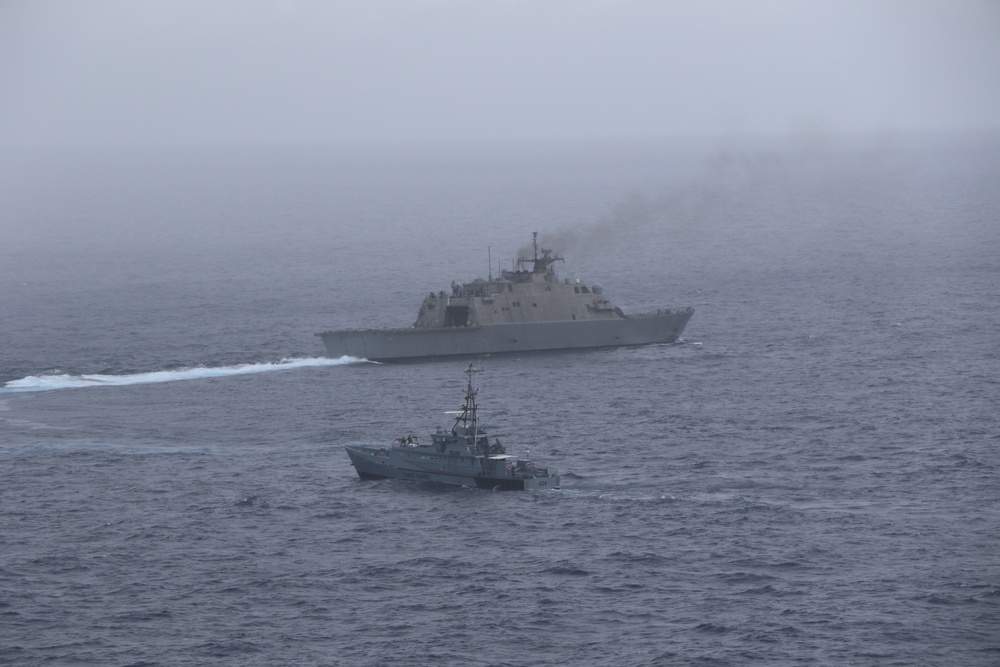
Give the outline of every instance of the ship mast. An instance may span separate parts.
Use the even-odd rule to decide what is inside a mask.
[[[477,410],[476,397],[479,391],[473,388],[472,378],[477,372],[481,373],[481,370],[477,371],[471,362],[465,372],[468,378],[464,404],[461,413],[457,416],[453,427],[452,432],[457,434],[458,424],[462,422],[467,434],[471,425],[474,437],[477,432]]]
[[[531,273],[538,274],[552,273],[549,268],[555,261],[565,261],[561,255],[552,255],[553,249],[539,248],[537,239],[538,231],[532,233],[533,237],[533,256],[531,259],[520,257],[517,260],[517,266],[522,266],[529,263],[532,264]],[[541,252],[541,257],[539,257],[539,249]]]
[[[481,470],[484,475],[489,474],[491,468],[490,457],[490,449],[488,439],[480,446],[478,435],[478,425],[476,397],[479,391],[473,387],[472,378],[477,372],[481,374],[483,369],[475,369],[471,361],[465,372],[468,379],[464,405],[461,413],[456,419],[453,433],[457,435],[459,422],[463,422],[463,436],[468,444],[471,422],[472,451],[478,456]]]

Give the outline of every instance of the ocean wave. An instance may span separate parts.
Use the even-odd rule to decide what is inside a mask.
[[[334,366],[361,363],[365,360],[345,356],[337,359],[325,358],[284,359],[278,362],[257,363],[218,367],[206,367],[116,375],[110,374],[87,374],[81,375],[57,374],[30,376],[21,379],[9,381],[0,389],[0,393],[44,392],[56,390],[103,386],[122,386],[235,376],[322,366]]]

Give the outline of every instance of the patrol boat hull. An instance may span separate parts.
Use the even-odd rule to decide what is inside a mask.
[[[386,446],[372,445],[345,445],[345,449],[359,476],[365,480],[385,479],[390,478],[501,490],[543,490],[560,488],[560,477],[554,469],[537,466],[529,459],[509,454],[498,440],[491,444],[486,429],[479,424],[476,397],[479,391],[473,387],[472,378],[476,371],[471,363],[466,371],[468,378],[464,404],[461,410],[450,413],[456,415],[454,425],[450,430],[439,429],[430,435],[430,443],[421,443],[413,435],[396,439]]]
[[[496,490],[535,490],[556,489],[560,487],[559,476],[543,469],[543,476],[528,474],[523,471],[518,471],[516,459],[507,456],[491,457],[487,464],[489,471],[484,473],[480,457],[464,456],[435,456],[416,447],[407,451],[402,447],[384,448],[367,445],[345,446],[346,451],[360,478],[366,480],[397,479],[473,487]]]
[[[501,324],[443,328],[415,328],[384,330],[345,330],[320,333],[328,355],[335,358],[346,356],[377,361],[408,360],[424,358],[561,350],[627,346],[674,342],[681,335],[694,310],[688,309],[614,319]]]

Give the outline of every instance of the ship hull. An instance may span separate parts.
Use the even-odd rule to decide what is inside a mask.
[[[345,356],[376,361],[406,360],[439,357],[460,356],[627,346],[673,342],[680,336],[693,313],[693,309],[689,309],[612,319],[483,325],[464,327],[334,331],[317,334],[323,341],[329,357],[339,358]]]
[[[502,461],[494,462],[485,471],[481,457],[441,457],[431,454],[424,448],[383,448],[368,446],[344,446],[360,478],[365,480],[396,479],[473,487],[496,490],[535,490],[558,489],[560,485],[559,476],[554,474],[529,476],[507,471]]]

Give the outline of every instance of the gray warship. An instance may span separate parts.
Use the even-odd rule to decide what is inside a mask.
[[[374,361],[412,360],[431,357],[483,355],[502,353],[626,346],[673,342],[680,336],[694,311],[690,308],[627,315],[608,301],[599,285],[588,287],[578,281],[560,280],[551,265],[564,259],[549,249],[539,249],[536,231],[533,242],[534,253],[532,258],[518,258],[514,270],[504,270],[498,279],[479,279],[463,284],[452,282],[451,293],[430,293],[421,304],[416,321],[411,328],[327,331],[315,334],[323,339],[328,356],[338,358],[345,356]]]
[[[472,377],[477,373],[471,362],[466,372],[468,379],[464,403],[461,410],[447,413],[456,415],[452,430],[439,429],[430,435],[430,443],[422,443],[413,436],[400,437],[384,445],[346,445],[345,448],[359,476],[366,480],[392,478],[466,486],[497,490],[542,490],[559,488],[560,480],[556,470],[537,466],[531,461],[508,453],[498,440],[490,444],[487,430],[478,424],[476,397],[479,391],[473,387]]]

